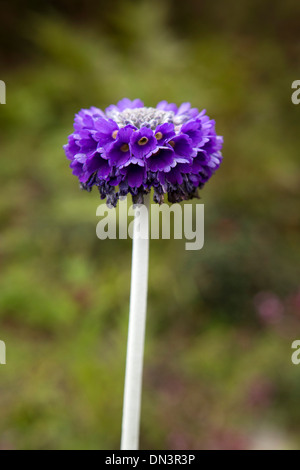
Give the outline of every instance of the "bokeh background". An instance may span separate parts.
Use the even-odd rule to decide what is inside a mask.
[[[216,119],[218,133],[224,136],[224,163],[201,194],[205,209],[205,248],[199,252],[185,251],[183,241],[152,240],[141,434],[142,449],[300,449],[300,368],[291,363],[291,342],[300,338],[299,159],[300,137],[300,108],[291,103],[291,83],[300,77],[300,44],[299,33],[300,3],[296,0],[188,1],[129,1],[1,1],[0,58],[0,78],[7,84],[7,104],[0,106],[1,151],[0,246],[0,339],[7,343],[7,366],[0,366],[0,449],[119,449],[120,436],[130,280],[131,240],[100,241],[96,237],[98,194],[79,192],[76,178],[71,175],[62,147],[72,130],[74,113],[83,107],[105,107],[124,97],[141,98],[150,106],[163,99],[173,102],[189,101]]]

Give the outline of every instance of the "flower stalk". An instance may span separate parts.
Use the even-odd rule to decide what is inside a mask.
[[[149,217],[150,195],[148,194],[144,199],[144,210],[139,210],[140,206],[136,206],[133,230],[133,241],[132,260],[131,283],[130,306],[127,351],[124,394],[122,429],[121,446],[121,450],[138,450],[139,444],[140,413],[141,407],[143,364],[147,302],[148,280],[149,240]],[[142,231],[146,236],[141,236],[140,227],[144,227]]]

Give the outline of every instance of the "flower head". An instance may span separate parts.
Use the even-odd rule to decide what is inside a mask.
[[[145,194],[154,188],[154,201],[160,203],[164,202],[164,195],[168,194],[169,202],[177,202],[196,197],[198,192],[219,167],[222,160],[221,151],[223,140],[215,131],[215,122],[207,116],[205,110],[200,112],[188,103],[184,103],[178,108],[175,104],[162,101],[155,107],[146,107],[139,99],[131,100],[125,98],[116,105],[111,105],[104,111],[94,107],[87,110],[82,110],[75,116],[74,131],[69,137],[64,149],[67,157],[71,162],[70,166],[74,175],[78,177],[82,188],[90,191],[94,185],[98,188],[102,199],[106,198],[109,204],[116,205],[119,197],[130,193],[135,201],[142,201]]]

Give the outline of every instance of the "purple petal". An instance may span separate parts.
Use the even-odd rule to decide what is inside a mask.
[[[94,120],[98,117],[103,117],[105,116],[102,110],[101,110],[97,108],[93,107],[89,109],[83,109],[78,113],[75,116],[74,127],[75,131],[79,131],[84,128],[91,129],[94,127]]]
[[[139,99],[131,100],[127,98],[124,98],[118,102],[117,106],[120,111],[122,111],[126,109],[130,109],[139,108],[144,106],[144,103],[140,100]]]
[[[116,165],[117,167],[121,167],[125,165],[129,161],[131,154],[129,145],[131,136],[134,130],[131,126],[127,126],[120,129],[118,133],[117,139],[111,145],[107,150],[106,154],[109,160],[111,165]],[[128,150],[125,148],[128,147]]]
[[[167,173],[166,174],[166,178],[170,183],[175,184],[175,183],[182,184],[183,180],[182,174],[187,174],[191,172],[191,166],[192,165],[179,163]]]
[[[188,163],[192,161],[192,156],[194,155],[194,151],[191,144],[191,141],[188,136],[184,135],[178,135],[169,140],[168,142],[169,146],[170,144],[174,150],[176,161],[179,163]]]
[[[112,111],[119,111],[117,112],[123,111],[126,109],[133,109],[137,108],[144,107],[144,103],[140,100],[139,99],[131,100],[127,98],[124,98],[117,103],[117,105],[112,105],[107,108],[106,109],[106,113],[108,114]]]
[[[82,153],[79,153],[74,156],[74,160],[75,160],[79,163],[83,165],[86,162],[87,158],[86,154]]]
[[[157,104],[156,108],[159,109],[167,111],[173,111],[176,115],[178,109],[176,105],[177,104],[172,103],[168,103],[165,99]]]
[[[131,156],[130,154],[130,150],[129,150],[125,152],[123,151],[118,143],[114,143],[109,149],[107,152],[108,158],[111,166],[116,165],[117,167],[121,167],[125,165],[129,160]]]
[[[76,142],[77,140],[77,135],[75,134],[73,134],[68,137],[68,144],[63,146],[66,155],[69,160],[73,160],[75,155],[80,152],[80,148],[77,144]]]
[[[186,114],[190,109],[191,108],[191,104],[188,102],[184,102],[186,103],[182,103],[178,109],[177,113],[178,115],[182,114]]]
[[[110,119],[108,120],[100,118],[95,121],[95,124],[96,132],[94,138],[94,139],[98,141],[99,143],[98,148],[100,147],[104,147],[109,144],[113,142],[115,140],[113,136],[114,132],[118,130],[119,128],[116,122]]]
[[[201,129],[201,122],[196,120],[191,120],[184,124],[181,129],[181,132],[188,135],[192,142],[192,145],[195,147],[202,141],[203,137],[203,133]]]
[[[70,167],[73,171],[72,172],[74,175],[79,176],[82,174],[83,170],[83,165],[79,162],[75,160],[71,162]]]
[[[103,177],[104,177],[108,176],[111,170],[110,166],[108,162],[108,161],[103,159],[100,154],[97,153],[95,156],[87,160],[84,166],[84,170],[89,173],[92,174],[96,171]]]
[[[162,137],[159,139],[157,139],[158,145],[164,145],[167,140],[176,135],[175,133],[174,124],[170,123],[166,123],[159,125],[155,130],[155,136],[158,134],[162,134]]]
[[[191,118],[196,117],[199,113],[199,112],[197,108],[191,108],[191,104],[188,102],[184,103],[182,103],[178,110],[177,115],[186,115],[190,117]]]

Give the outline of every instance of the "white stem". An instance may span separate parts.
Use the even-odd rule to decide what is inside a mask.
[[[125,380],[123,412],[121,450],[138,450],[139,444],[140,413],[141,405],[143,364],[145,333],[148,281],[149,238],[149,213],[150,197],[148,194],[145,198],[146,211],[140,211],[138,218],[136,211],[134,220],[131,283],[129,324]],[[147,238],[139,238],[140,227],[143,227],[142,232],[147,234]]]

